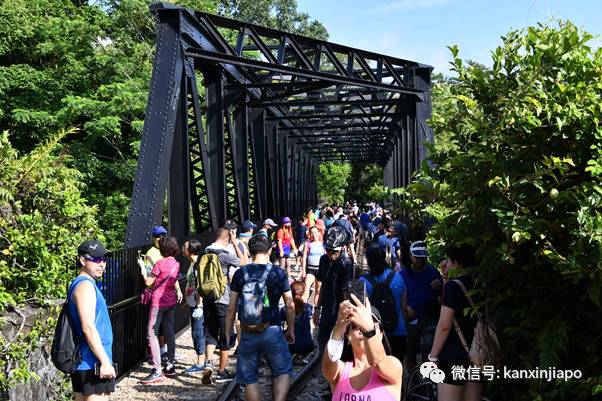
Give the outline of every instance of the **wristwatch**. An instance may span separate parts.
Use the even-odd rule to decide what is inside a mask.
[[[375,334],[376,336],[376,325],[374,325],[372,329],[368,331],[362,331],[363,337],[367,339],[372,338]]]

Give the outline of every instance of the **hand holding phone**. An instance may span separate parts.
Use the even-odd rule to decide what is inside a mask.
[[[364,281],[357,279],[349,280],[348,284],[347,293],[347,298],[352,304],[356,303],[351,299],[350,295],[352,294],[356,296],[362,303],[364,306],[366,303],[366,287]]]
[[[108,368],[103,368],[103,365],[99,364],[100,363],[95,363],[94,368],[94,374],[100,378],[103,379],[107,379],[116,378],[118,369],[117,370],[117,365],[118,364],[114,363],[112,365],[108,365]]]

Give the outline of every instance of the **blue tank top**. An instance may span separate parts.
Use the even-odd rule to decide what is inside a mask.
[[[68,296],[69,302],[69,310],[72,316],[75,333],[81,344],[80,349],[82,357],[82,362],[77,366],[76,370],[92,370],[99,361],[94,354],[88,345],[83,335],[81,320],[76,306],[72,299],[73,292],[78,284],[85,280],[89,281],[93,284],[96,291],[95,325],[100,337],[103,347],[112,364],[112,354],[113,332],[105,299],[93,280],[84,276],[79,276],[72,281],[69,289]]]

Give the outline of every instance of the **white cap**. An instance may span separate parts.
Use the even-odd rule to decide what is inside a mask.
[[[277,225],[272,219],[268,218],[263,221],[263,226],[268,225],[273,227],[277,227]]]

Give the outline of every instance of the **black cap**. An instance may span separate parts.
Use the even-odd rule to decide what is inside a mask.
[[[93,258],[101,258],[106,256],[109,252],[99,240],[91,240],[83,242],[78,248],[78,256],[88,255]]]
[[[223,227],[227,229],[237,229],[238,227],[237,223],[234,221],[230,219],[229,219],[224,222]]]

